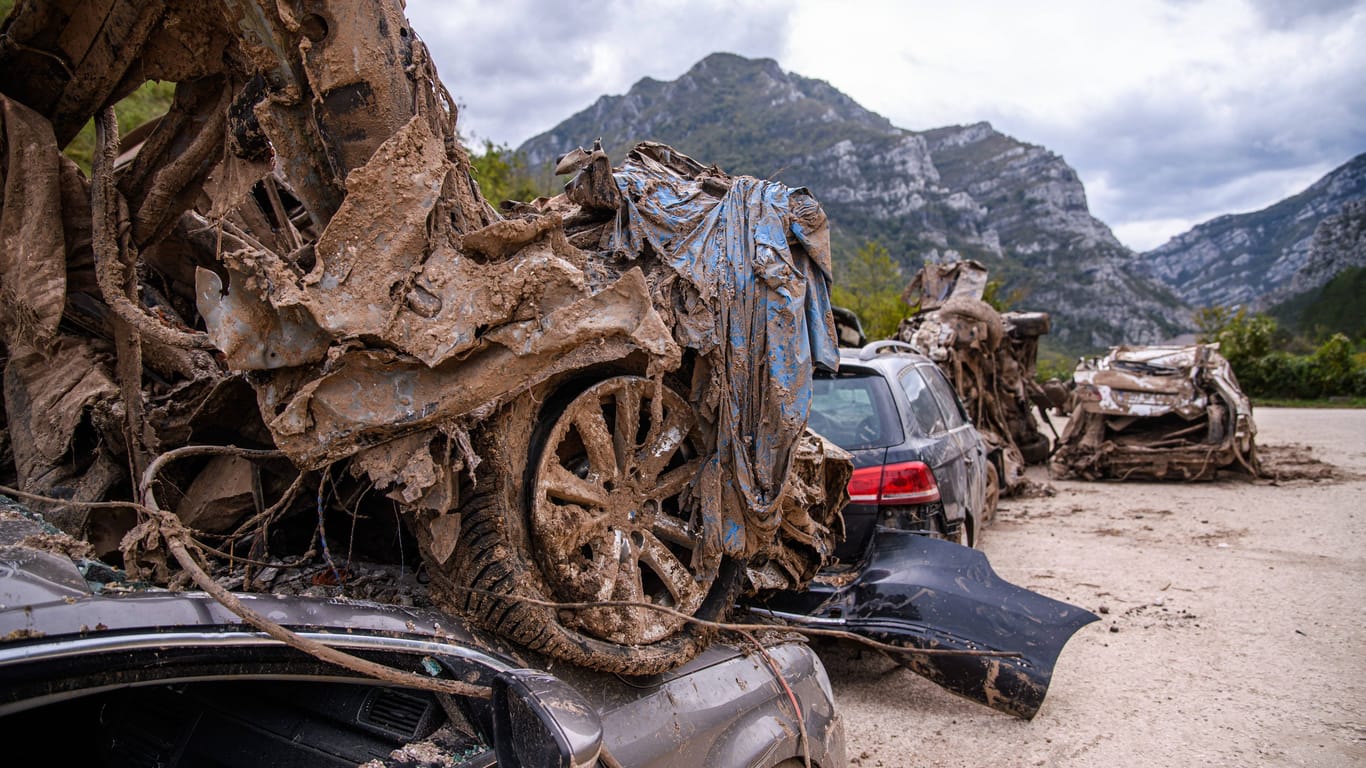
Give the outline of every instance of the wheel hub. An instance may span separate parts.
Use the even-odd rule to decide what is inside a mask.
[[[705,546],[692,512],[696,505],[691,489],[701,462],[692,408],[678,394],[643,377],[621,376],[600,382],[573,399],[552,425],[536,468],[529,526],[543,576],[560,601],[630,603],[564,611],[562,620],[579,625],[586,633],[621,644],[649,644],[674,634],[684,623],[682,616],[650,608],[658,605],[687,616],[697,612],[707,596],[720,554]]]

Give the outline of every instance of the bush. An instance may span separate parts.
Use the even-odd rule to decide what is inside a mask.
[[[1336,333],[1317,346],[1310,355],[1297,355],[1283,350],[1294,346],[1278,330],[1275,320],[1265,315],[1249,315],[1243,308],[1233,312],[1225,307],[1203,309],[1195,318],[1204,342],[1218,341],[1222,353],[1229,361],[1244,391],[1252,397],[1279,399],[1313,399],[1366,395],[1366,357],[1354,351],[1353,342],[1344,334]],[[1306,342],[1301,348],[1310,348]]]

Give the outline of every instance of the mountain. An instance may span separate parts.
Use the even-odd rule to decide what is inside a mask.
[[[1270,293],[1267,300],[1278,300],[1283,295],[1289,295],[1267,310],[1286,328],[1319,337],[1325,332],[1343,332],[1356,340],[1366,335],[1366,197],[1347,202],[1339,212],[1324,218],[1315,229],[1305,263],[1286,286]]]
[[[1121,342],[1152,343],[1179,333],[1187,324],[1188,308],[1164,286],[1134,270],[1132,252],[1118,242],[1108,227],[1090,214],[1083,185],[1061,156],[1001,133],[985,122],[918,132],[897,127],[824,82],[785,72],[772,60],[713,53],[675,81],[640,80],[625,95],[600,97],[594,104],[519,147],[531,168],[547,168],[558,155],[599,138],[615,162],[638,140],[660,140],[705,163],[715,163],[728,172],[749,174],[811,189],[831,217],[837,275],[841,259],[868,240],[886,245],[908,279],[926,260],[980,259],[1006,284],[1000,295],[1014,297],[1017,308],[1046,310],[1054,314],[1053,339],[1069,350],[1093,349]]]
[[[1348,266],[1366,266],[1366,240],[1361,236],[1363,207],[1358,203],[1354,215],[1346,210],[1349,203],[1366,199],[1366,152],[1337,168],[1300,193],[1253,213],[1225,215],[1201,224],[1152,251],[1139,255],[1134,267],[1165,284],[1194,306],[1239,305],[1261,308],[1320,287]]]

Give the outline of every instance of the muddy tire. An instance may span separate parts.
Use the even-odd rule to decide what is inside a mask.
[[[461,508],[461,538],[447,564],[435,561],[429,525],[414,526],[440,602],[477,624],[525,647],[593,669],[632,675],[658,674],[686,661],[704,647],[714,633],[709,628],[648,607],[612,605],[561,609],[520,599],[561,603],[633,602],[660,605],[699,619],[719,620],[729,608],[739,587],[740,567],[703,542],[693,480],[706,452],[690,406],[667,385],[657,404],[654,381],[635,376],[612,376],[569,388],[541,404],[533,397],[522,397],[488,421],[474,442],[483,461],[476,470],[477,482]]]
[[[986,489],[983,512],[980,518],[984,527],[995,519],[1001,491],[999,473],[994,462],[987,461]],[[979,530],[978,539],[980,540],[981,534]]]
[[[969,324],[981,323],[985,331],[986,350],[994,350],[999,346],[1004,336],[1003,324],[999,313],[983,300],[964,297],[956,297],[948,300],[936,311],[946,319],[961,318]],[[963,338],[960,343],[967,342]]]
[[[1046,463],[1049,458],[1051,450],[1050,442],[1045,435],[1037,434],[1034,439],[1019,445],[1020,452],[1027,465],[1038,465]]]

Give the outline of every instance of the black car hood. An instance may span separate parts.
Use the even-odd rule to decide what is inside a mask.
[[[1019,653],[1018,657],[978,656],[963,654],[924,655],[908,654],[900,660],[909,668],[950,691],[993,708],[1028,720],[1034,716],[1044,700],[1055,664],[1064,645],[1079,628],[1099,619],[1091,612],[1003,581],[980,551],[911,532],[879,528],[861,570],[844,584],[819,581],[804,592],[781,592],[754,606],[757,612],[774,614],[793,624],[845,630],[878,641],[912,648]]]

